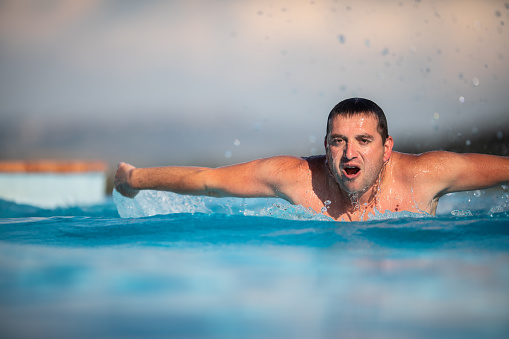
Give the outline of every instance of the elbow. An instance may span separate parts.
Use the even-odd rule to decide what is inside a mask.
[[[203,192],[202,196],[203,195],[208,196],[208,197],[219,198],[226,197],[226,195],[222,192],[217,190],[207,189]]]

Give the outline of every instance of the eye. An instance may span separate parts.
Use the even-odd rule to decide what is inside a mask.
[[[360,138],[359,141],[360,144],[366,145],[370,143],[371,141],[371,139],[367,138]]]
[[[344,139],[340,138],[333,138],[332,142],[334,142],[332,143],[336,145],[340,144],[344,142]]]

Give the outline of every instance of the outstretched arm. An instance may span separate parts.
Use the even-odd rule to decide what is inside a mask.
[[[425,177],[429,178],[428,184],[435,189],[438,196],[454,192],[481,189],[487,188],[509,183],[509,158],[505,157],[481,154],[460,154],[449,152],[438,151],[421,154],[418,161],[417,161]]]
[[[172,167],[137,168],[125,163],[120,163],[115,176],[115,187],[123,196],[134,197],[141,190],[145,189],[170,191],[181,194],[200,195],[219,197],[231,196],[236,197],[278,197],[287,199],[285,192],[291,187],[294,170],[306,162],[300,158],[283,156],[257,160],[245,163],[217,168],[191,167]]]

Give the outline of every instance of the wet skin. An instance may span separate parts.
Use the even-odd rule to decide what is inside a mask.
[[[326,151],[328,166],[332,175],[343,191],[350,195],[357,195],[357,199],[362,203],[368,202],[371,191],[379,178],[379,175],[385,162],[389,160],[392,150],[393,141],[390,136],[383,145],[382,138],[377,129],[377,121],[372,115],[358,115],[353,117],[345,117],[339,116],[335,117],[331,123],[330,133],[326,136],[324,144]]]
[[[301,186],[309,188],[304,192],[297,188],[289,197],[289,202],[309,207],[334,219],[351,221],[367,219],[369,213],[374,214],[376,209],[380,212],[392,212],[405,211],[434,214],[438,203],[437,193],[426,186],[426,172],[430,172],[429,166],[421,166],[422,162],[416,166],[418,156],[393,152],[393,139],[389,136],[384,143],[377,127],[377,119],[371,115],[357,115],[350,117],[337,116],[331,123],[330,133],[326,137],[324,143],[326,155],[306,159],[310,183],[306,184],[306,180],[300,180]]]
[[[408,180],[410,176],[405,174],[398,170],[398,166],[410,163],[415,156],[396,152],[392,152],[390,159],[383,164],[383,169],[373,182],[366,187],[365,183],[370,181],[363,180],[363,175],[359,175],[354,179],[360,181],[356,183],[349,179],[345,179],[350,188],[362,182],[359,186],[364,188],[357,194],[349,193],[343,189],[327,165],[326,156],[313,157],[305,159],[307,163],[305,167],[309,168],[309,183],[305,184],[301,181],[303,187],[310,187],[305,191],[294,190],[296,194],[291,196],[288,200],[295,204],[311,208],[318,213],[322,213],[336,220],[354,221],[367,219],[369,214],[375,214],[375,209],[382,213],[388,211],[394,212],[405,211],[435,214],[438,198],[424,186],[412,188],[412,180]],[[368,173],[364,178],[375,175],[372,173]]]
[[[134,197],[139,190],[147,189],[171,191],[182,194],[203,195],[219,197],[278,197],[338,220],[354,221],[367,219],[369,213],[390,211],[395,212],[402,211],[435,213],[439,198],[447,193],[486,188],[509,183],[509,158],[478,154],[460,154],[441,151],[412,155],[392,151],[393,141],[390,136],[384,143],[377,129],[377,118],[368,114],[358,114],[350,117],[336,117],[331,121],[330,130],[324,141],[326,155],[306,158],[283,156],[255,160],[245,163],[216,168],[174,166],[147,168],[136,168],[128,164],[120,163],[115,178],[115,188],[125,196]]]
[[[325,138],[324,143],[326,154],[326,161],[320,157],[312,158],[308,160],[313,179],[312,188],[314,197],[306,200],[305,204],[335,219],[358,220],[368,208],[372,212],[376,204],[382,178],[380,174],[390,158],[392,150],[392,138],[388,138],[384,144],[381,136],[377,129],[377,119],[371,115],[356,115],[351,117],[337,116],[331,121],[330,132]]]

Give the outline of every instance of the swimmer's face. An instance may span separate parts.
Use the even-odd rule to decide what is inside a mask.
[[[377,129],[378,123],[376,117],[366,114],[359,114],[350,117],[340,116],[336,116],[331,122],[330,131],[325,140],[325,145],[328,164],[332,174],[337,182],[343,190],[350,194],[359,193],[364,193],[375,184],[378,178],[384,162],[389,160],[392,150],[393,141],[391,137],[387,138],[385,144],[382,143],[382,137]]]

